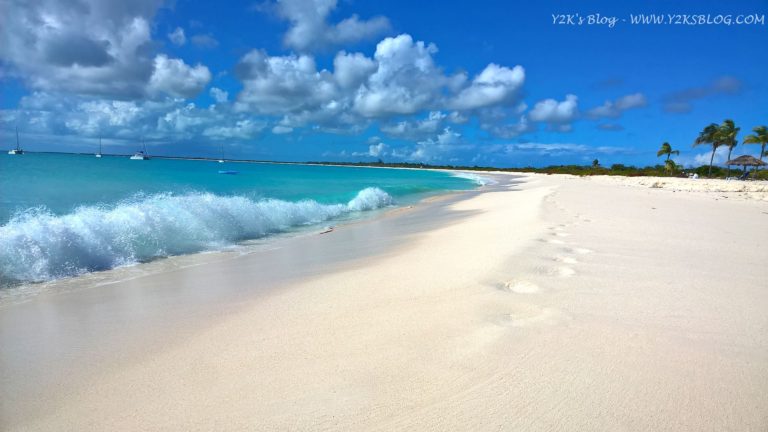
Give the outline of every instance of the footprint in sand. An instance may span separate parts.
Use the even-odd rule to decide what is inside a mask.
[[[553,234],[560,237],[566,237],[571,235],[569,233],[561,232],[557,232]]]
[[[572,247],[568,247],[561,250],[566,253],[571,254],[576,254],[583,255],[592,253],[593,251],[589,249],[584,248]]]
[[[570,277],[576,274],[576,271],[572,268],[564,266],[561,266],[556,268],[555,275],[556,275],[560,277]]]
[[[560,310],[553,308],[543,308],[537,313],[531,314],[515,313],[509,315],[509,320],[508,324],[513,327],[526,327],[541,324],[547,324],[552,325],[567,319],[567,316]]]
[[[579,261],[574,258],[565,256],[558,256],[553,259],[556,261],[561,262],[567,264],[577,264],[578,262]]]
[[[575,253],[580,254],[588,254],[593,252],[589,249],[583,248],[574,248],[571,250]]]
[[[573,276],[577,273],[573,268],[565,266],[557,266],[553,267],[545,267],[540,269],[540,272],[544,274],[549,276],[564,277],[569,277]]]
[[[561,245],[565,244],[565,242],[561,240],[557,239],[551,239],[547,241],[549,242],[547,243]]]
[[[504,284],[505,288],[515,293],[520,294],[530,294],[535,293],[539,291],[539,287],[535,284],[531,282],[523,280],[511,280]]]

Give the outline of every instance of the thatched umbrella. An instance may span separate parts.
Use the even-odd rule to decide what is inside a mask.
[[[733,165],[742,166],[745,173],[748,166],[752,166],[756,167],[759,166],[766,165],[766,163],[752,156],[748,155],[743,155],[728,161],[725,164],[729,166]]]

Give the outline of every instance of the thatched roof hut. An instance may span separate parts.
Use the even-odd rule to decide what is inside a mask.
[[[728,161],[724,164],[729,165],[748,166],[759,166],[766,165],[766,163],[752,156],[748,155],[743,155]]]

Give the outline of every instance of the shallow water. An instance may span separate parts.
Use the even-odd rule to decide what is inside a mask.
[[[96,158],[91,155],[27,154],[21,156],[1,155],[0,164],[0,286],[46,281],[150,261],[162,257],[222,249],[242,242],[321,223],[360,217],[370,210],[411,203],[428,195],[453,190],[471,189],[481,182],[476,178],[461,178],[444,172],[343,167],[156,159],[136,161],[123,157]],[[236,170],[238,175],[220,175],[220,170]]]

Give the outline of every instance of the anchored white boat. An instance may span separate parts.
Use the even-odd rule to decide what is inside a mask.
[[[10,155],[20,155],[24,153],[20,146],[18,128],[16,128],[16,148],[14,149],[9,150],[8,153]]]
[[[146,160],[150,158],[146,152],[146,147],[142,139],[142,142],[143,150],[137,151],[134,155],[129,158],[132,160]]]
[[[102,140],[100,136],[99,143],[99,151],[95,155],[96,158],[101,158],[102,156]]]

